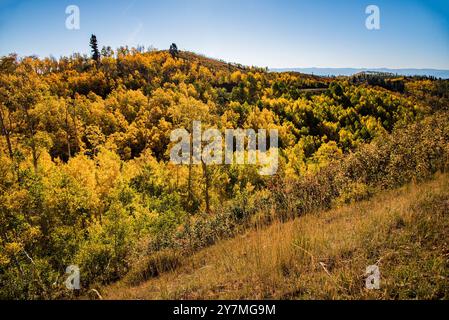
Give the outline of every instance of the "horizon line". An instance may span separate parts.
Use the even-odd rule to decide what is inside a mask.
[[[383,69],[403,71],[404,70],[419,70],[440,71],[449,72],[449,68],[427,67],[372,67],[360,66],[356,67],[350,66],[343,67],[339,67],[305,66],[296,66],[274,67],[266,66],[246,65],[242,63],[238,62],[227,61],[221,58],[210,56],[206,54],[189,50],[179,50],[182,51],[187,52],[202,56],[207,58],[232,64],[239,64],[243,66],[249,67],[266,68],[269,70],[283,70],[287,71],[290,69],[328,69],[341,70],[345,69],[362,70],[376,70]],[[32,57],[36,57],[40,59],[51,58],[60,59],[66,57],[70,57],[77,54],[84,56],[89,56],[91,53],[81,52],[74,52],[69,55],[60,54],[57,56],[53,54],[46,55],[32,54],[20,54],[16,52],[12,52],[7,54],[1,55],[0,58],[15,55],[20,58]],[[168,51],[168,49],[162,49],[154,48],[154,52],[161,52]],[[130,49],[136,48],[139,46],[128,46],[129,50]],[[146,47],[142,46],[146,49],[152,47],[150,46]],[[149,53],[152,51],[146,51],[142,53]],[[121,46],[126,48],[127,46]],[[121,47],[116,48],[117,49]]]

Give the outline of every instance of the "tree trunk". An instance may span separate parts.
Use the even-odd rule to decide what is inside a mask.
[[[26,117],[26,120],[30,136],[30,145],[32,153],[33,163],[35,174],[37,174],[38,170],[38,158],[36,142],[34,136],[35,134],[34,127],[31,120],[27,109],[25,107],[24,109]]]
[[[78,139],[78,134],[76,118],[76,111],[75,100],[73,103],[73,115],[72,117],[74,129],[74,135],[76,146],[74,147],[78,147],[78,150],[82,149],[81,148],[80,143]]]
[[[66,128],[66,132],[67,146],[68,156],[68,160],[70,160],[71,156],[70,136],[69,130],[68,115],[68,106],[66,106],[65,122]]]
[[[205,183],[205,194],[206,212],[209,213],[210,213],[210,200],[209,191],[210,185],[209,174],[207,168],[207,166],[204,161],[202,161],[203,175],[204,175]]]
[[[193,208],[193,203],[192,205],[193,200],[192,183],[192,173],[193,149],[193,145],[192,136],[190,139],[190,154],[188,172],[188,196],[187,203],[189,212],[192,212]]]
[[[12,161],[13,159],[13,152],[12,145],[10,139],[10,133],[8,129],[6,127],[4,120],[3,108],[1,106],[0,108],[0,122],[2,133],[5,137],[9,154],[9,155]]]

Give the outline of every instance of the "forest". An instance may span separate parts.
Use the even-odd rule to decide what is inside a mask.
[[[177,267],[184,258],[223,239],[232,237],[256,226],[262,226],[369,198],[380,190],[392,189],[413,181],[423,181],[449,168],[449,81],[427,77],[406,77],[389,74],[359,74],[352,77],[321,77],[291,72],[275,73],[263,68],[242,66],[179,50],[173,45],[167,50],[122,47],[114,50],[107,46],[90,56],[75,54],[69,57],[49,58],[5,56],[0,61],[0,299],[41,299],[74,298],[124,278],[135,284]],[[170,132],[181,127],[190,132],[193,121],[201,121],[204,128],[229,129],[277,129],[279,133],[279,168],[274,176],[260,176],[257,165],[227,164],[208,166],[198,164],[176,165],[170,162]],[[81,271],[81,292],[69,291],[64,285],[66,267],[77,264]]]

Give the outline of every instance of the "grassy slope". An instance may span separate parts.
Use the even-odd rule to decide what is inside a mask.
[[[302,217],[287,223],[276,223],[265,229],[253,230],[242,236],[219,243],[184,260],[178,268],[135,286],[124,280],[102,290],[103,296],[109,299],[216,299],[220,298],[241,299],[310,299],[378,299],[449,298],[449,175],[438,175],[434,180],[420,185],[409,185],[401,189],[380,194],[370,200],[328,211]],[[365,290],[365,268],[376,263],[381,270],[381,290]]]

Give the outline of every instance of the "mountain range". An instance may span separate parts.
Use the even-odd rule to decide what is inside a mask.
[[[431,76],[444,79],[449,79],[449,70],[433,69],[400,69],[378,68],[314,68],[274,68],[269,71],[276,72],[298,72],[307,74],[311,74],[321,76],[351,76],[358,73],[362,72],[371,71],[386,73],[390,73],[407,76]]]

